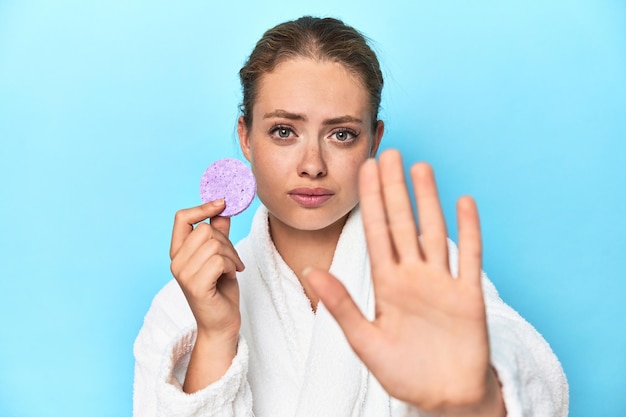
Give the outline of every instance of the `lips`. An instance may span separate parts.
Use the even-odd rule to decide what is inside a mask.
[[[317,207],[323,205],[327,201],[333,197],[334,192],[330,190],[318,187],[314,188],[302,187],[304,188],[297,188],[289,191],[288,194],[295,202],[304,207],[311,208]]]

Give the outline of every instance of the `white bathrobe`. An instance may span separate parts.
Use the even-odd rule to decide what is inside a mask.
[[[179,286],[173,279],[155,297],[135,343],[134,417],[177,416],[335,417],[372,417],[429,416],[423,412],[390,397],[352,351],[339,327],[321,302],[314,313],[299,281],[277,252],[270,238],[266,208],[260,207],[254,218],[250,234],[237,245],[237,250],[247,268],[238,276],[242,322],[237,354],[227,372],[220,380],[193,394],[185,394],[181,389],[195,336],[195,321]],[[568,386],[560,364],[547,343],[536,330],[500,299],[492,283],[483,274],[483,290],[486,303],[492,363],[500,379],[508,416],[557,417],[568,416]],[[341,234],[330,271],[342,281],[365,315],[372,318],[374,309],[374,297],[360,212],[357,207],[350,216]],[[456,247],[450,242],[450,261],[452,272],[456,276],[458,259]]]

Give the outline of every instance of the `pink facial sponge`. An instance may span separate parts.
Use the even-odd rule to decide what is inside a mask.
[[[256,184],[255,179],[250,169],[242,162],[236,159],[230,158],[225,158],[217,161],[210,165],[205,171],[201,178],[200,187],[200,194],[203,204],[217,199],[224,198],[226,206],[220,216],[229,217],[239,214],[249,207],[254,197],[256,190]]]

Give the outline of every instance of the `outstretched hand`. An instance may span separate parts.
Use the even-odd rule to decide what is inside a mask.
[[[390,150],[380,154],[379,163],[370,159],[362,165],[359,182],[360,204],[369,254],[375,295],[375,319],[371,322],[364,317],[341,283],[328,272],[317,269],[308,272],[305,278],[340,325],[353,349],[390,395],[427,411],[452,415],[505,415],[498,379],[491,367],[485,308],[481,284],[481,235],[476,205],[470,197],[459,198],[457,207],[459,255],[459,277],[454,278],[449,269],[446,227],[439,201],[432,169],[425,163],[415,164],[410,170],[419,218],[419,228],[415,221],[399,152]]]

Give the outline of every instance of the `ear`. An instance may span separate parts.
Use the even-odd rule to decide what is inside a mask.
[[[384,123],[381,119],[376,122],[376,126],[370,151],[370,157],[375,157],[381,143],[384,132]]]
[[[249,136],[249,132],[245,121],[243,116],[239,116],[237,129],[239,140],[240,147],[246,159],[250,162],[251,160],[251,152]]]

